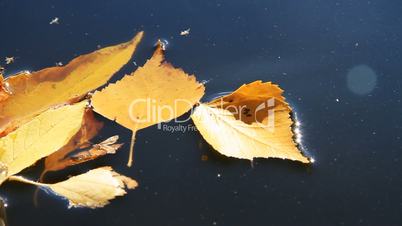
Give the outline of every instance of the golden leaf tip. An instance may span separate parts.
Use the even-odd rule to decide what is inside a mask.
[[[168,45],[167,41],[160,39],[158,39],[155,45],[157,49],[157,51],[155,51],[155,53],[160,52],[162,52],[166,50],[167,49],[167,45]]]
[[[132,39],[131,42],[136,42],[139,41],[137,42],[141,41],[144,35],[144,31],[142,31],[138,32]]]

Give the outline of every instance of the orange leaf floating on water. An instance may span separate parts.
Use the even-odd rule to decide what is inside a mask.
[[[31,73],[22,73],[18,75],[9,77],[5,80],[9,87],[9,91],[13,94],[0,101],[0,137],[5,135],[34,116],[44,111],[53,106],[74,102],[87,93],[105,84],[109,79],[115,73],[131,59],[132,55],[141,39],[144,34],[140,31],[131,41],[121,44],[101,49],[89,54],[79,56],[63,67],[52,67]]]
[[[244,85],[229,95],[216,99],[206,104],[200,104],[195,110],[192,118],[197,128],[208,143],[209,143],[219,152],[224,155],[237,158],[253,160],[253,158],[275,158],[288,159],[305,163],[310,163],[309,158],[305,157],[299,149],[294,139],[295,135],[292,130],[293,121],[290,114],[292,110],[282,95],[283,90],[270,82],[264,83],[260,81],[256,81],[252,83]]]
[[[95,92],[92,98],[92,104],[95,111],[109,119],[114,121],[133,131],[132,142],[130,149],[130,156],[128,165],[132,165],[132,150],[136,131],[158,123],[171,120],[185,113],[191,109],[193,105],[197,103],[203,95],[205,89],[203,84],[197,82],[195,76],[190,76],[181,69],[175,68],[169,63],[164,62],[164,54],[161,45],[159,45],[151,59],[148,60],[144,66],[139,68],[130,75],[127,75],[115,84],[111,84],[102,90]]]

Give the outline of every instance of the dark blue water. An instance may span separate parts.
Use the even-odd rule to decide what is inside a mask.
[[[0,0],[0,59],[10,56],[16,56],[15,63],[7,66],[7,74],[26,69],[35,70],[54,65],[58,61],[65,63],[78,55],[95,50],[98,45],[104,46],[129,40],[138,30],[145,30],[145,37],[134,59],[138,64],[142,64],[152,54],[154,41],[162,37],[170,43],[167,52],[169,61],[196,75],[199,80],[209,80],[205,97],[232,90],[243,84],[259,79],[280,84],[302,123],[303,144],[316,163],[310,167],[289,161],[257,159],[253,166],[247,161],[224,158],[215,152],[197,132],[171,133],[152,127],[139,132],[136,143],[135,166],[129,169],[125,167],[128,153],[128,144],[115,155],[62,172],[48,175],[47,182],[56,181],[59,177],[78,173],[95,166],[111,165],[118,171],[139,180],[140,187],[102,209],[68,209],[65,201],[42,192],[38,196],[39,206],[35,207],[32,200],[35,187],[9,182],[0,187],[1,196],[8,200],[7,214],[10,225],[137,225],[141,226],[170,225],[222,225],[226,226],[261,225],[402,225],[402,110],[401,95],[402,73],[402,2],[397,0],[346,1],[318,0],[303,1],[267,0],[187,1],[183,0],[113,1],[102,0],[84,1],[58,1]],[[109,122],[98,140],[120,133],[125,143],[129,143],[130,131]],[[37,168],[28,169],[23,173],[33,179],[39,173],[40,163]],[[136,67],[130,63],[114,80]],[[191,27],[190,36],[182,37],[179,32]],[[60,18],[60,25],[48,25],[55,16]],[[200,160],[203,154],[209,156],[207,161]]]

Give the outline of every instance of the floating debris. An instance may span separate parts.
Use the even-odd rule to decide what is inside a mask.
[[[6,56],[5,61],[7,65],[12,63],[16,60],[15,59],[14,57],[7,57]]]
[[[208,156],[206,155],[202,155],[201,158],[202,161],[207,161],[208,160]]]
[[[55,24],[59,24],[59,19],[60,18],[56,17],[49,22],[50,25]]]
[[[189,28],[185,30],[180,32],[180,35],[183,36],[188,36],[190,33],[190,28]]]

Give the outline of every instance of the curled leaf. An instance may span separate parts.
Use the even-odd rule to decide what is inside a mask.
[[[297,134],[293,133],[292,128],[293,122],[291,116],[291,109],[282,94],[283,90],[270,82],[264,83],[257,81],[252,83],[244,85],[234,92],[226,96],[214,100],[206,104],[200,104],[193,113],[192,118],[196,126],[206,141],[212,145],[215,150],[227,156],[244,159],[263,158],[275,158],[288,159],[305,163],[310,163],[309,158],[305,157],[299,149],[294,139]]]
[[[129,61],[131,57],[142,37],[143,32],[139,32],[131,41],[121,44],[104,48],[88,54],[77,57],[65,66],[61,67],[52,67],[31,73],[26,72],[13,76],[7,77],[6,81],[12,94],[0,102],[0,137],[5,135],[34,116],[54,106],[75,102],[81,98],[82,96],[106,83],[110,78],[116,72]]]
[[[118,196],[122,196],[126,194],[125,188],[132,189],[136,188],[138,185],[136,181],[130,178],[117,173],[110,167],[101,167],[80,175],[72,177],[64,181],[53,184],[47,184],[31,181],[19,176],[10,177],[10,180],[18,181],[31,184],[49,189],[56,194],[65,198],[69,201],[69,207],[79,207],[98,208],[107,205],[110,201]]]
[[[44,157],[48,156],[62,147],[78,132],[81,126],[85,109],[87,105],[87,100],[73,105],[68,105],[60,107],[56,109],[50,109],[37,116],[27,123],[21,126],[16,130],[8,134],[7,136],[0,138],[0,161],[3,166],[6,167],[5,173],[0,180],[0,184],[9,177],[32,165],[37,161]]]
[[[114,84],[111,84],[102,90],[95,92],[92,98],[92,104],[95,111],[109,119],[114,121],[133,131],[130,155],[128,166],[132,165],[132,147],[134,140],[136,131],[151,126],[155,124],[173,119],[185,113],[191,109],[193,105],[197,103],[204,94],[204,88],[203,84],[197,82],[195,76],[191,76],[187,74],[181,69],[175,68],[170,64],[164,61],[164,53],[160,44],[150,60],[148,60],[144,66],[139,68],[130,75],[127,75],[122,79]]]

